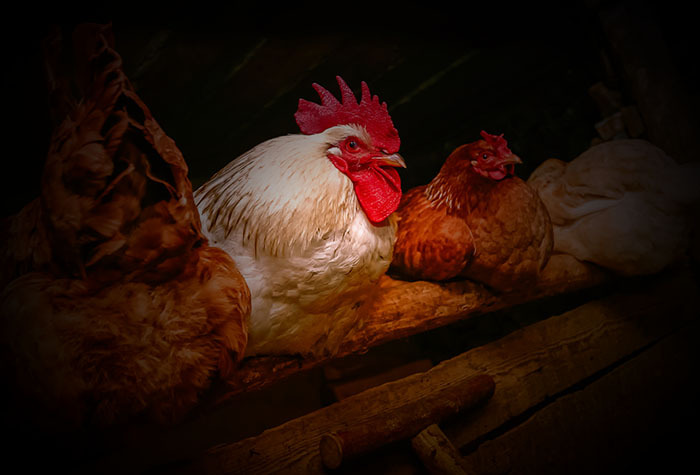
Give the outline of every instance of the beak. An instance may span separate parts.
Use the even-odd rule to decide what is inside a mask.
[[[397,153],[389,155],[383,155],[376,157],[372,157],[377,161],[383,165],[389,166],[396,167],[406,168],[406,164],[403,158]]]
[[[511,154],[500,162],[503,164],[521,164],[523,163],[521,159],[516,155],[515,154]]]

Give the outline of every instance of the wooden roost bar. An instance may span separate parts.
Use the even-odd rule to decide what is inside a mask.
[[[690,459],[696,443],[698,386],[695,380],[700,301],[697,260],[690,258],[652,276],[626,278],[560,253],[551,258],[536,285],[501,295],[464,279],[441,283],[402,280],[390,273],[379,280],[377,297],[362,307],[362,323],[334,356],[313,360],[290,357],[245,358],[231,379],[217,381],[185,421],[170,428],[141,423],[54,441],[50,454],[74,467],[102,473],[474,473],[623,473],[651,467],[673,472]],[[551,28],[546,40],[517,41],[524,28],[516,11],[498,27],[512,30],[492,47],[482,41],[487,28],[477,26],[472,35],[446,34],[456,21],[426,8],[423,14],[437,25],[423,44],[407,33],[371,41],[343,33],[316,41],[313,37],[251,29],[238,36],[189,28],[148,28],[114,25],[117,47],[138,92],[183,152],[195,187],[228,161],[266,138],[292,132],[291,119],[298,97],[309,97],[311,82],[322,83],[344,69],[348,56],[358,63],[347,70],[348,82],[368,81],[386,100],[402,136],[402,155],[423,158],[407,169],[406,188],[429,181],[451,149],[483,128],[508,129],[511,147],[524,157],[523,178],[548,157],[573,158],[592,142],[622,134],[649,138],[683,161],[695,159],[700,140],[691,103],[678,85],[695,71],[684,69],[672,75],[671,60],[681,57],[684,38],[667,37],[669,16],[648,16],[644,7],[625,2],[585,2],[582,6],[553,10],[551,22],[533,21],[527,27]],[[7,197],[5,211],[14,211],[35,189]],[[41,166],[26,162],[23,170],[28,177]],[[45,451],[37,446],[23,448],[22,454]],[[673,56],[664,47],[663,38],[674,43]],[[514,72],[522,77],[517,82],[500,75]],[[659,80],[644,81],[647,72]],[[182,64],[188,74],[175,74]]]

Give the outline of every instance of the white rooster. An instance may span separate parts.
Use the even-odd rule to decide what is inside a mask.
[[[321,105],[300,99],[295,118],[302,133],[274,138],[262,143],[231,162],[195,192],[195,199],[202,218],[203,229],[212,244],[226,250],[234,259],[251,290],[252,304],[247,355],[276,354],[318,355],[335,353],[340,343],[357,324],[359,306],[370,296],[376,282],[390,265],[397,224],[392,214],[401,200],[401,183],[396,167],[406,167],[399,153],[400,139],[386,108],[363,81],[360,103],[342,78],[337,77],[342,96],[341,102],[320,85],[312,85],[321,97]]]
[[[642,275],[658,272],[682,256],[688,249],[693,221],[700,195],[700,164],[694,163],[680,165],[653,144],[641,139],[625,139],[605,142],[590,148],[569,163],[556,159],[545,160],[530,176],[527,183],[537,191],[547,208],[553,223],[555,252],[567,253],[581,260],[595,263],[623,275]]]

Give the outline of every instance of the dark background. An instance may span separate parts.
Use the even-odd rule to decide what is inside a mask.
[[[30,11],[26,6],[5,18],[2,33],[3,142],[6,148],[1,180],[3,215],[14,213],[39,192],[41,170],[50,134],[40,43],[51,24],[59,24],[66,32],[82,21],[111,22],[127,74],[157,120],[183,151],[195,187],[239,154],[266,139],[298,131],[293,118],[299,98],[318,100],[311,84],[316,81],[337,95],[336,75],[341,75],[357,93],[362,79],[387,104],[402,141],[401,152],[409,166],[401,172],[405,188],[425,183],[436,174],[443,160],[457,145],[478,139],[480,130],[504,134],[512,149],[525,160],[516,173],[525,178],[545,158],[572,159],[588,147],[596,134],[594,124],[602,118],[587,90],[599,81],[621,93],[625,104],[634,104],[616,70],[605,65],[606,40],[597,17],[599,10],[612,2],[578,1],[528,5],[427,3],[371,4],[304,3],[254,8],[230,6],[219,10],[191,5],[189,10],[168,8],[145,10],[143,5],[123,3],[104,7],[66,10],[57,6]],[[698,69],[690,41],[694,33],[691,15],[669,2],[633,3],[634,8],[655,19],[690,100],[697,106]]]

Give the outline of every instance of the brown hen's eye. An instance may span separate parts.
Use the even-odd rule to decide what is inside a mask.
[[[352,149],[356,149],[358,146],[358,145],[355,141],[352,141],[348,142],[348,147]]]
[[[488,156],[485,152],[482,156],[483,159],[487,159],[488,157]]]

